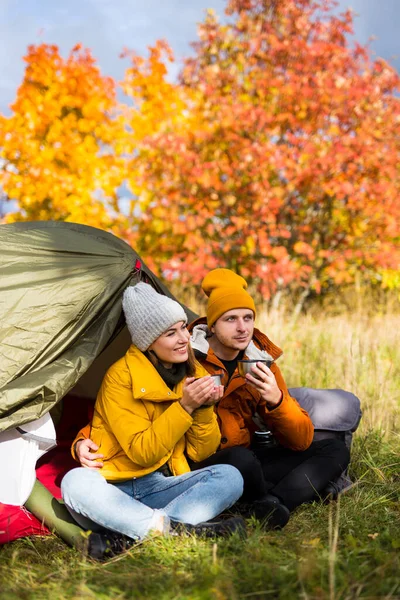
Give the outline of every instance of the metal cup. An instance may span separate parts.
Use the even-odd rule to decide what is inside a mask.
[[[214,386],[216,387],[222,385],[221,379],[221,375],[217,374],[218,375],[211,375],[212,380],[213,378]]]
[[[255,360],[245,359],[243,360],[238,360],[238,370],[239,374],[243,377],[248,373],[252,375],[255,379],[260,379],[252,370],[252,366],[260,363],[265,364],[269,369],[274,361],[271,359],[259,359]]]
[[[216,375],[210,375],[210,376],[212,379],[215,387],[222,385],[221,377],[223,377],[219,374],[214,374]],[[201,379],[203,378],[196,378],[196,380]]]

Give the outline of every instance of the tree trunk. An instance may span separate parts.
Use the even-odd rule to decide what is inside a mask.
[[[276,293],[274,295],[272,299],[270,308],[270,312],[277,312],[279,309],[283,294],[283,290],[282,289],[278,289]]]
[[[291,323],[294,324],[297,320],[302,310],[305,301],[309,295],[311,291],[311,287],[308,287],[303,290],[294,308],[291,319]]]

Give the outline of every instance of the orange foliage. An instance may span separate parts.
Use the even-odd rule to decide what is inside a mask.
[[[143,254],[152,256],[159,269],[190,284],[198,282],[206,270],[217,265],[234,268],[256,283],[265,296],[283,286],[302,287],[318,291],[324,287],[349,283],[360,271],[370,278],[399,267],[399,192],[400,109],[395,92],[399,85],[399,75],[382,60],[371,62],[364,47],[350,48],[347,35],[351,33],[352,19],[350,11],[335,17],[329,11],[333,2],[304,0],[230,0],[227,12],[233,19],[222,26],[211,10],[199,30],[200,41],[194,44],[196,55],[186,61],[179,91],[189,108],[178,125],[172,122],[176,115],[166,116],[166,122],[143,140],[136,161],[137,185],[146,199],[146,211],[134,218],[135,241]]]
[[[320,291],[349,284],[360,275],[390,288],[398,285],[400,224],[399,173],[400,128],[399,75],[381,59],[372,62],[365,47],[348,45],[352,29],[352,13],[332,14],[332,0],[230,0],[227,4],[228,21],[222,25],[211,10],[199,28],[199,39],[194,45],[195,55],[186,60],[178,83],[168,81],[167,64],[174,60],[167,42],[157,42],[145,58],[127,50],[123,55],[131,60],[121,87],[133,105],[116,103],[114,82],[100,73],[89,51],[76,47],[66,61],[61,58],[56,47],[43,45],[28,48],[26,73],[9,117],[0,116],[0,182],[6,199],[17,201],[19,209],[10,219],[65,219],[107,228],[127,239],[158,273],[187,285],[198,283],[208,269],[223,265],[239,271],[267,298],[282,288]],[[118,191],[122,183],[129,192],[129,215],[121,213]]]
[[[111,220],[106,208],[107,201],[112,206],[117,200],[116,190],[121,180],[121,168],[113,147],[121,132],[120,124],[112,118],[112,113],[116,110],[115,85],[112,79],[102,76],[89,51],[77,45],[66,61],[60,57],[57,47],[43,44],[39,46],[30,46],[25,60],[27,64],[24,79],[18,91],[10,117],[0,116],[0,155],[3,162],[0,178],[0,182],[7,199],[18,201],[19,211],[8,215],[8,220],[24,220],[53,219],[79,222],[102,227],[108,227]]]

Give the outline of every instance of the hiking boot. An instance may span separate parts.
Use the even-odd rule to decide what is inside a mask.
[[[133,539],[116,532],[107,532],[97,533],[93,532],[89,535],[88,540],[87,553],[90,558],[101,561],[109,559],[130,549],[135,543]]]
[[[219,537],[226,537],[237,532],[242,537],[246,537],[246,523],[242,517],[231,517],[224,519],[218,518],[195,525],[191,525],[186,523],[182,523],[171,520],[171,528],[172,534],[176,533],[179,534],[190,533],[208,538]]]
[[[237,506],[241,513],[247,517],[254,517],[263,522],[268,529],[282,529],[287,523],[289,521],[290,513],[289,509],[275,496],[271,494],[265,494],[261,499],[248,503],[239,503]]]

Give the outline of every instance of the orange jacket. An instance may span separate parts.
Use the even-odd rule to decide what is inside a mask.
[[[210,374],[222,373],[222,383],[225,387],[224,395],[215,408],[221,433],[221,449],[236,446],[249,446],[254,432],[260,429],[253,418],[260,419],[273,434],[277,441],[283,446],[293,450],[300,451],[307,449],[312,442],[314,430],[311,420],[308,414],[289,393],[286,384],[278,366],[274,362],[271,367],[283,396],[281,402],[276,408],[268,409],[265,402],[261,400],[259,392],[252,386],[247,384],[245,379],[241,377],[236,369],[228,383],[228,374],[223,364],[213,352],[204,336],[193,335],[192,344],[197,359]],[[266,351],[274,360],[282,355],[282,350],[276,346],[260,330],[254,329],[253,340],[256,348]],[[189,328],[192,334],[196,333],[195,328],[201,325],[197,330],[204,329],[206,318],[201,318],[192,323]]]

